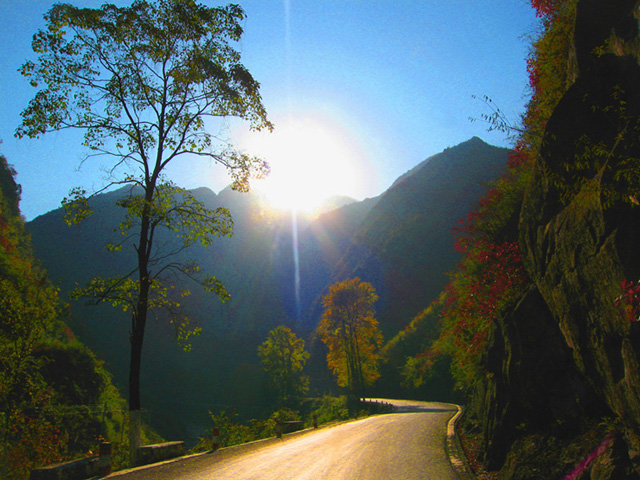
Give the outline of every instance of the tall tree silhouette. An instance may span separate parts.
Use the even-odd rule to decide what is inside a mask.
[[[259,92],[259,85],[240,61],[240,54],[231,44],[241,38],[244,13],[239,6],[205,7],[192,0],[160,0],[156,2],[136,1],[129,7],[120,8],[107,3],[99,9],[86,9],[64,4],[55,4],[45,16],[47,28],[36,33],[32,47],[39,57],[22,65],[22,73],[34,87],[41,87],[22,114],[22,122],[15,133],[19,137],[37,137],[51,130],[79,129],[84,132],[84,145],[90,151],[87,156],[104,155],[112,161],[107,188],[114,185],[131,185],[130,195],[118,203],[127,211],[121,229],[125,239],[132,239],[137,255],[137,265],[131,271],[116,278],[94,279],[80,294],[111,303],[132,312],[130,339],[131,349],[129,395],[131,450],[133,456],[140,440],[140,376],[142,349],[149,308],[162,307],[176,314],[179,304],[166,280],[182,274],[195,279],[223,300],[229,297],[223,285],[213,277],[198,277],[196,265],[168,260],[178,251],[162,249],[158,239],[160,229],[168,230],[182,239],[182,249],[197,242],[208,246],[212,236],[231,234],[231,217],[226,209],[209,210],[182,189],[168,182],[164,176],[167,166],[179,158],[187,160],[203,156],[226,167],[232,175],[234,188],[246,192],[251,177],[267,174],[268,166],[259,159],[241,154],[210,133],[215,118],[235,117],[248,121],[252,129],[271,129]],[[64,201],[69,222],[78,222],[90,214],[89,195],[78,187]],[[184,340],[190,332],[184,321],[177,321],[178,335]],[[121,244],[109,246],[115,250],[122,248]]]

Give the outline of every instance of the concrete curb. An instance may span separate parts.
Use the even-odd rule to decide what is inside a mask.
[[[452,466],[458,477],[462,480],[473,480],[476,478],[470,466],[459,438],[456,433],[455,428],[455,424],[463,413],[462,407],[455,405],[458,411],[449,421],[447,427],[446,451]]]

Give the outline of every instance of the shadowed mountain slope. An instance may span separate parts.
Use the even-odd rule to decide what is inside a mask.
[[[185,299],[184,307],[204,332],[193,340],[192,352],[183,352],[172,340],[173,328],[161,313],[151,321],[143,353],[142,405],[151,412],[147,420],[168,438],[194,440],[203,433],[208,423],[208,411],[237,406],[243,418],[259,417],[270,407],[264,401],[263,378],[256,350],[272,328],[283,323],[306,335],[314,329],[320,316],[319,302],[327,286],[339,279],[356,276],[373,283],[381,299],[377,304],[382,329],[388,337],[405,326],[416,313],[429,304],[446,281],[445,271],[452,269],[457,260],[451,230],[486,191],[486,183],[498,177],[507,160],[507,150],[491,146],[476,138],[431,157],[406,174],[381,196],[359,202],[343,199],[335,203],[345,205],[313,218],[269,211],[259,196],[225,189],[217,194],[203,187],[192,193],[210,208],[226,206],[234,218],[234,237],[216,238],[210,248],[195,247],[184,253],[201,265],[203,273],[212,273],[225,284],[233,300],[224,304],[193,286],[191,296]],[[61,287],[63,297],[77,284],[81,285],[95,275],[106,276],[126,273],[136,266],[132,244],[114,255],[102,247],[120,236],[115,230],[124,214],[114,201],[126,191],[120,190],[97,196],[93,201],[94,215],[80,226],[66,227],[59,208],[29,222],[35,251],[54,282]],[[86,306],[81,302],[71,302],[74,331],[103,358],[124,392],[127,386],[130,317],[108,306]],[[294,226],[297,230],[297,249],[294,240]],[[296,276],[296,254],[300,272]],[[321,360],[317,367],[327,369]]]

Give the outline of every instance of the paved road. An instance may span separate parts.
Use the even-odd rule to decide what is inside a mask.
[[[455,406],[447,404],[389,400],[396,405],[396,413],[365,418],[329,428],[322,428],[308,433],[273,441],[257,448],[224,449],[214,453],[187,458],[182,460],[110,476],[115,480],[295,480],[353,479],[364,480],[385,479],[412,480],[417,479],[454,480],[458,478],[451,467],[444,448],[448,421],[456,412]]]

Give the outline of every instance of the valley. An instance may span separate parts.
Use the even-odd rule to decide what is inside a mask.
[[[290,327],[306,340],[312,356],[309,362],[312,395],[338,391],[335,381],[327,370],[323,350],[312,335],[321,315],[321,298],[330,284],[355,276],[372,283],[380,297],[375,309],[385,338],[390,339],[438,295],[459,257],[453,248],[453,228],[487,191],[487,184],[497,178],[507,162],[508,152],[475,138],[427,159],[377,198],[348,204],[314,218],[298,215],[299,305],[296,301],[295,269],[291,212],[269,211],[257,196],[224,190],[217,195],[205,188],[192,193],[209,208],[228,207],[234,220],[234,237],[215,239],[212,247],[193,247],[187,252],[207,274],[213,274],[223,282],[233,299],[225,304],[194,286],[184,303],[187,312],[204,331],[192,340],[191,352],[184,352],[173,340],[174,333],[166,318],[155,318],[144,348],[142,389],[147,421],[166,438],[185,439],[192,445],[208,428],[208,412],[237,407],[242,419],[259,418],[269,413],[270,405],[264,403],[264,377],[256,351],[270,330],[281,324]],[[93,199],[94,214],[84,224],[69,227],[64,223],[62,210],[52,211],[28,223],[36,254],[63,295],[96,275],[114,275],[126,273],[134,260],[132,245],[123,247],[123,252],[111,253],[103,245],[119,240],[116,229],[123,216],[114,202],[122,192],[114,191]],[[71,303],[71,329],[104,360],[122,391],[126,392],[129,352],[127,315],[107,305],[84,305],[82,298]],[[375,394],[392,394],[382,389]]]

